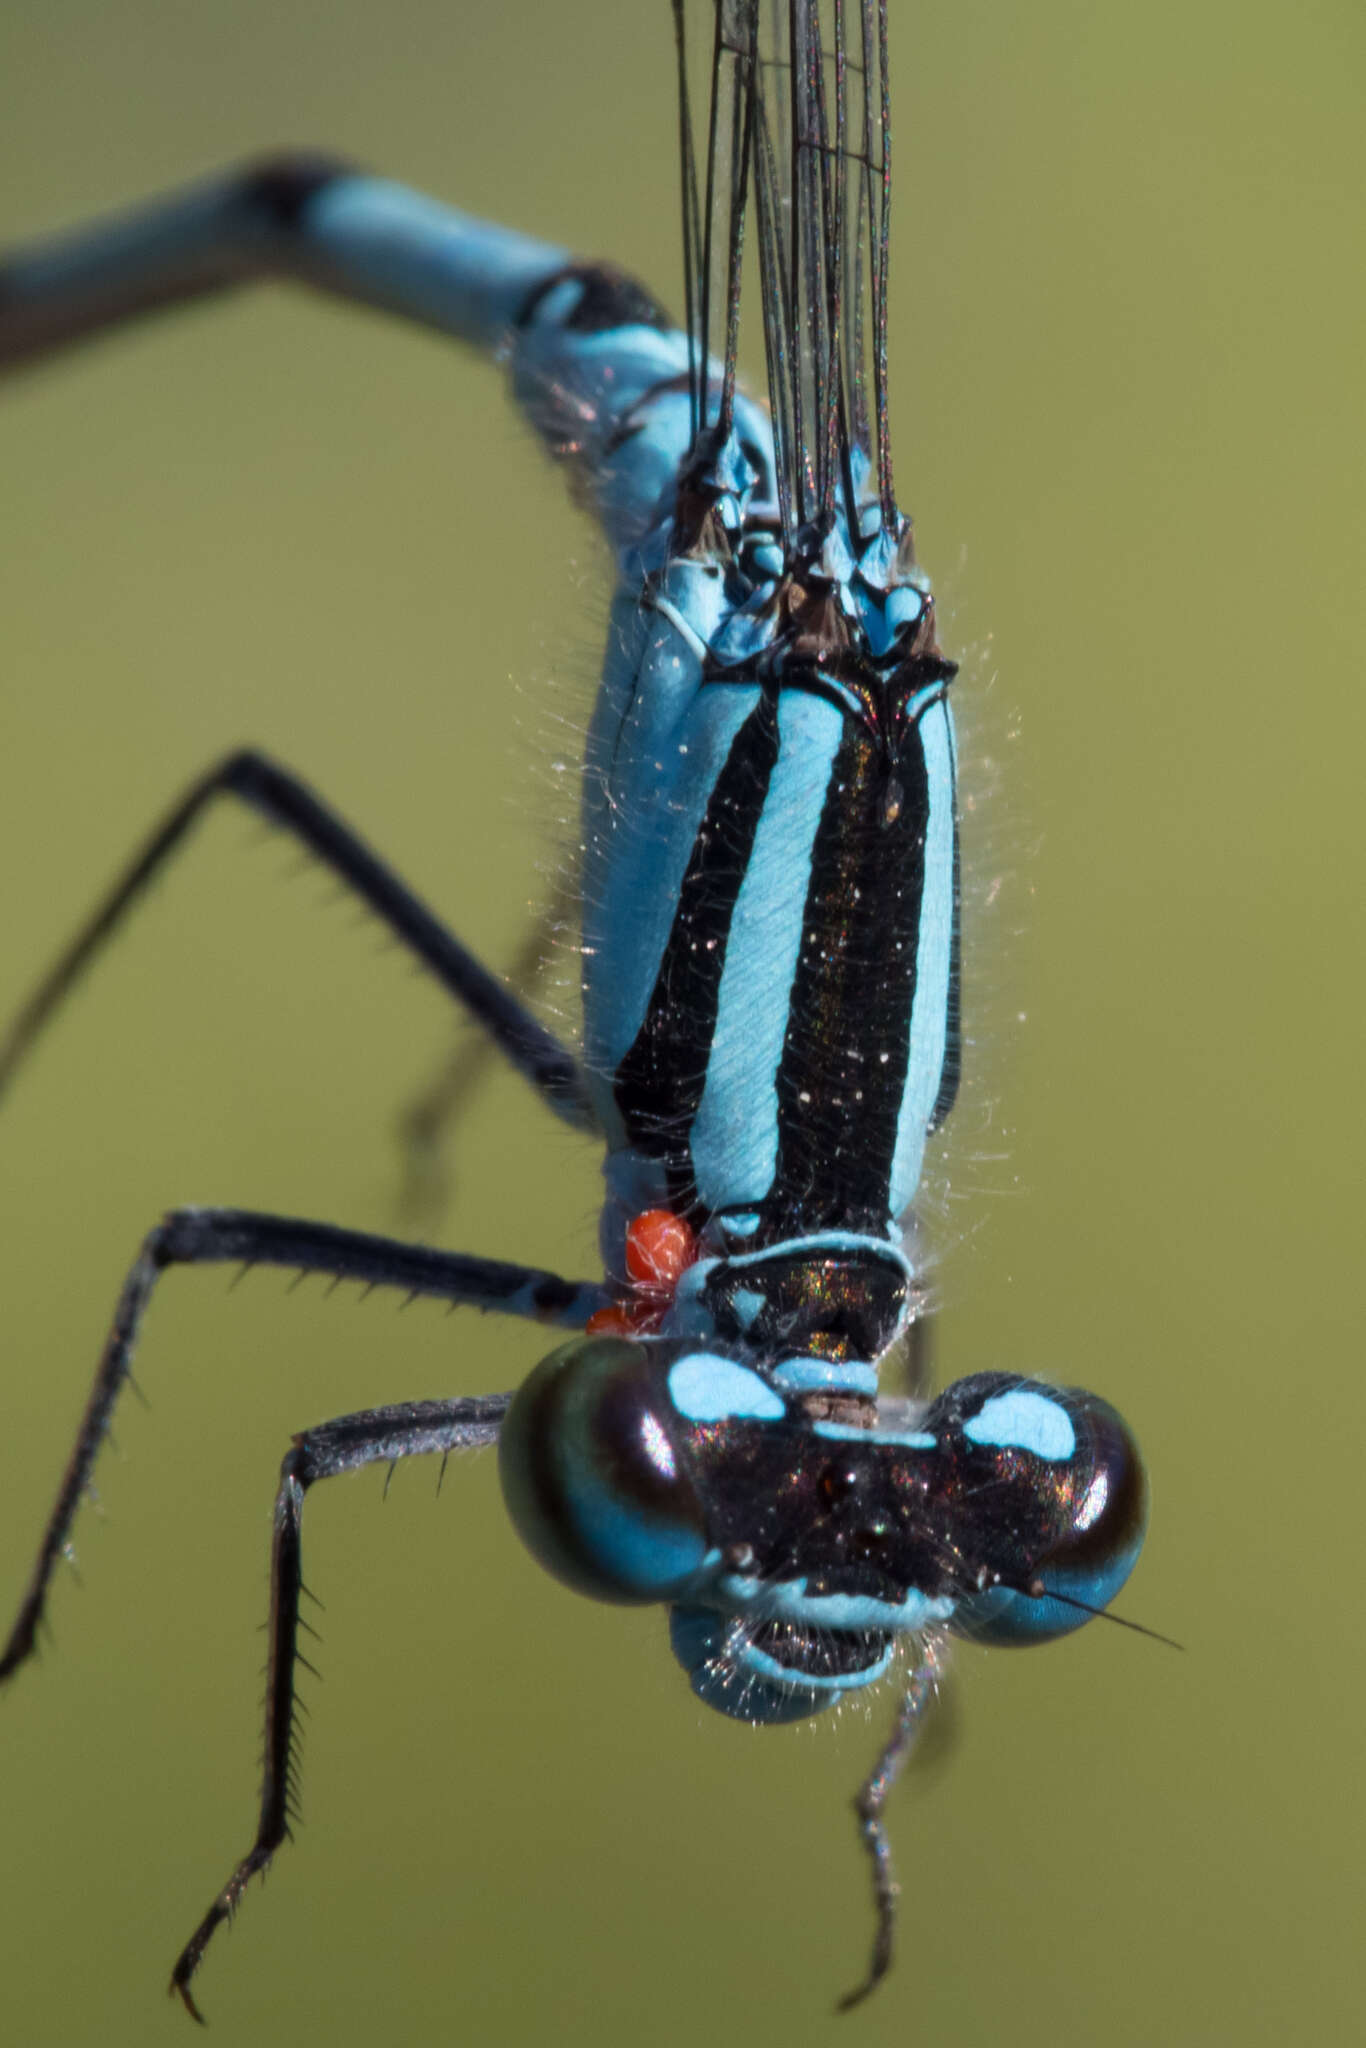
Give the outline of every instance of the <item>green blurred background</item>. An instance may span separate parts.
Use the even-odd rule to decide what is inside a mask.
[[[892,324],[898,477],[965,668],[975,942],[967,997],[972,1077],[931,1204],[948,1237],[940,1372],[1013,1365],[1096,1386],[1131,1416],[1152,1462],[1154,1523],[1123,1611],[1187,1644],[1184,1657],[1103,1626],[1036,1656],[961,1654],[953,1757],[910,1780],[892,1813],[906,1895],[900,1970],[871,2007],[837,2023],[830,2002],[863,1965],[869,1913],[847,1802],[889,1711],[756,1735],[697,1709],[668,1657],[661,1618],[579,1603],[538,1574],[505,1526],[491,1465],[415,1466],[326,1488],[309,1503],[309,1576],[327,1603],[303,1780],[308,1825],[205,1966],[202,2000],[228,2041],[512,2041],[1283,2042],[1351,2032],[1361,1997],[1360,1250],[1363,185],[1359,6],[956,4],[893,5],[900,178]],[[12,1006],[167,799],[228,744],[252,738],[303,769],[495,965],[510,962],[562,845],[604,610],[600,550],[482,365],[427,337],[277,291],[190,314],[14,384],[0,416],[0,994]],[[546,1347],[539,1332],[257,1277],[232,1294],[212,1270],[164,1286],[139,1361],[151,1411],[127,1404],[40,1662],[0,1705],[0,2027],[15,2044],[185,2041],[187,2021],[161,1995],[173,1954],[252,1832],[269,1502],[290,1430],[366,1402],[509,1386]],[[213,1199],[397,1228],[396,1116],[451,1043],[443,1003],[282,844],[224,812],[51,1035],[0,1124],[0,1588],[18,1593],[127,1259],[165,1205]],[[442,197],[627,264],[676,301],[670,34],[664,5],[11,4],[0,15],[0,239],[26,237],[282,141],[340,147]],[[459,1130],[445,1242],[592,1271],[597,1161],[496,1074]]]

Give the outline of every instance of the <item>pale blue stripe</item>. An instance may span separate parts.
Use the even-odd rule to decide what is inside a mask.
[[[656,611],[641,612],[629,650],[637,656],[634,668],[614,668],[611,694],[601,693],[590,736],[584,803],[585,858],[583,927],[585,1050],[589,1070],[611,1074],[630,1048],[644,1020],[678,907],[680,889],[711,793],[739,729],[760,700],[757,685],[703,685],[699,661],[670,623]]]
[[[932,1596],[911,1588],[900,1601],[886,1601],[863,1595],[808,1595],[806,1577],[785,1582],[766,1580],[753,1575],[723,1574],[716,1582],[715,1597],[736,1613],[812,1626],[846,1630],[877,1628],[893,1630],[920,1630],[950,1621],[959,1602],[950,1595]]]
[[[779,701],[779,752],[731,923],[705,1085],[690,1140],[699,1196],[708,1210],[761,1201],[773,1184],[778,1148],[777,1074],[787,1027],[790,993],[800,954],[813,848],[845,722],[838,708],[804,691],[785,691]]]
[[[925,877],[921,908],[907,1078],[900,1113],[889,1188],[890,1213],[897,1217],[912,1203],[920,1182],[926,1137],[940,1087],[946,1050],[953,913],[954,799],[952,719],[945,700],[926,711],[918,727],[924,758],[929,801],[925,853]]]
[[[933,1451],[938,1441],[933,1434],[922,1431],[896,1431],[878,1427],[872,1430],[826,1421],[818,1421],[811,1425],[815,1435],[834,1441],[842,1441],[891,1446],[918,1450]]]

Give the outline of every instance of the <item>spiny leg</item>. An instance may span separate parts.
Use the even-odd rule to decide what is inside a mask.
[[[838,2001],[837,2011],[850,2011],[872,1993],[891,1965],[899,1884],[895,1876],[883,1815],[886,1802],[914,1746],[926,1712],[937,1691],[944,1664],[944,1639],[931,1635],[923,1639],[918,1658],[908,1678],[892,1733],[853,1803],[871,1872],[876,1929],[868,1971],[861,1983]]]
[[[496,1438],[511,1395],[411,1403],[350,1414],[298,1435],[283,1462],[275,1506],[272,1551],[263,1779],[256,1838],[215,1898],[174,1964],[170,1986],[196,2020],[204,2020],[188,1987],[214,1932],[235,1910],[250,1879],[267,1868],[276,1849],[290,1837],[294,1806],[295,1665],[299,1658],[302,1511],[305,1492],[314,1482],[375,1462],[491,1445]]]
[[[237,1210],[187,1209],[172,1212],[148,1235],[124,1285],[73,1448],[16,1618],[0,1658],[0,1681],[9,1678],[33,1652],[55,1564],[63,1552],[119,1394],[127,1379],[141,1323],[157,1281],[169,1266],[215,1263],[262,1264],[404,1289],[411,1299],[421,1296],[532,1318],[561,1328],[578,1329],[611,1298],[600,1283],[567,1281],[548,1271],[470,1255],[444,1252],[326,1225]]]
[[[0,1043],[0,1093],[55,1011],[216,796],[232,793],[278,828],[289,832],[344,882],[482,1026],[491,1039],[564,1121],[581,1130],[596,1127],[579,1061],[449,932],[413,891],[303,781],[259,752],[243,749],[228,756],[196,782],[147,841],[19,1013]]]

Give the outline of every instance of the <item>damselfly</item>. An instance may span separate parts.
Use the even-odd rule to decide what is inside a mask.
[[[959,1066],[959,907],[953,676],[893,482],[887,397],[890,158],[885,7],[720,0],[710,12],[708,110],[695,140],[685,15],[677,4],[684,256],[682,327],[627,277],[331,161],[285,157],[27,254],[0,271],[0,361],[16,365],[149,312],[260,276],[283,276],[408,317],[506,358],[516,399],[598,516],[618,568],[607,650],[583,768],[583,1053],[560,1044],[297,775],[261,753],[240,751],[208,772],[170,813],[17,1018],[0,1056],[6,1081],[64,996],[216,796],[230,793],[296,840],[360,897],[565,1121],[605,1143],[601,1281],[244,1210],[178,1209],[149,1233],[125,1286],[87,1410],[0,1668],[25,1662],[157,1280],[172,1264],[276,1265],[535,1318],[575,1333],[516,1392],[367,1409],[302,1433],[285,1457],[275,1511],[263,1789],[256,1836],[182,1950],[172,1977],[185,2003],[208,1941],[286,1837],[292,1809],[303,1497],[316,1481],[363,1465],[495,1443],[513,1523],[551,1572],[600,1600],[667,1605],[672,1646],[700,1700],[737,1719],[772,1724],[814,1715],[898,1669],[894,1729],[856,1801],[873,1878],[877,1935],[860,1999],[889,1967],[895,1895],[882,1809],[935,1690],[949,1633],[1020,1643],[1064,1634],[1107,1604],[1132,1569],[1143,1534],[1146,1488],[1134,1441],[1105,1402],[991,1370],[913,1399],[878,1392],[878,1361],[907,1353],[925,1306],[925,1270],[909,1225],[928,1134],[952,1109]],[[736,377],[747,257],[756,271],[770,404],[748,398]]]

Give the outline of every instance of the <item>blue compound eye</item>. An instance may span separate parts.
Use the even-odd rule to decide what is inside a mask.
[[[989,1643],[1018,1646],[1057,1638],[1080,1627],[1114,1598],[1136,1564],[1146,1527],[1149,1493],[1142,1458],[1130,1429],[1110,1404],[1081,1391],[985,1375],[950,1389],[931,1412],[929,1424],[948,1424],[958,1441],[956,1453],[980,1500],[995,1500],[992,1520],[999,1533],[983,1558],[984,1590],[962,1602],[954,1625],[959,1632]]]
[[[517,1391],[499,1434],[499,1472],[509,1512],[523,1540],[544,1567],[575,1590],[609,1602],[646,1603],[672,1598],[690,1587],[707,1553],[703,1509],[680,1452],[678,1419],[668,1395],[665,1365],[647,1345],[604,1335],[575,1339],[542,1362]]]

